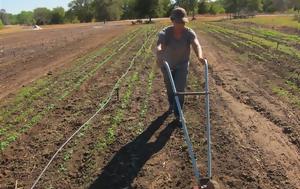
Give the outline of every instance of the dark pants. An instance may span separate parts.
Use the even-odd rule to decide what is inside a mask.
[[[187,82],[188,72],[189,64],[187,61],[187,63],[180,65],[173,69],[171,69],[172,76],[174,81],[177,92],[184,92]],[[176,105],[175,98],[172,89],[170,81],[168,75],[167,71],[163,66],[162,69],[161,68],[164,77],[164,81],[166,86],[169,104],[170,108],[173,108],[174,110],[175,116],[177,116],[179,115],[177,106]],[[184,100],[184,95],[179,95],[179,99],[181,108],[183,108]]]

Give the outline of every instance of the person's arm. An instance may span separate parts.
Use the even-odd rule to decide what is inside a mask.
[[[198,59],[200,63],[205,63],[205,59],[203,57],[202,48],[197,37],[196,36],[192,42],[192,46],[196,55],[196,56]]]
[[[162,43],[160,43],[158,42],[156,50],[157,59],[157,63],[158,65],[162,65],[163,63],[163,54],[165,49],[165,45]]]

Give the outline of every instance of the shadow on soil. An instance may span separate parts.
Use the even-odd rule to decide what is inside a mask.
[[[125,188],[130,189],[133,181],[146,162],[150,159],[152,155],[160,151],[166,144],[173,132],[176,128],[176,123],[174,121],[167,125],[159,134],[159,135],[154,142],[148,142],[155,132],[161,127],[168,116],[168,113],[166,112],[150,124],[146,130],[131,142],[122,147],[115,155],[109,163],[102,170],[102,172],[94,182],[88,189],[100,189],[115,188],[113,189]]]

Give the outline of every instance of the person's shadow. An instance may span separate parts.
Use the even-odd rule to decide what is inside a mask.
[[[150,159],[152,155],[160,151],[165,145],[176,128],[176,123],[174,121],[167,125],[165,129],[161,131],[155,142],[148,142],[153,135],[163,124],[169,114],[166,112],[151,123],[145,131],[137,137],[131,142],[122,147],[114,156],[110,162],[103,168],[101,173],[91,186],[90,185],[89,189],[124,189],[124,188],[128,189],[132,188],[131,185],[134,179],[137,175],[146,162]]]

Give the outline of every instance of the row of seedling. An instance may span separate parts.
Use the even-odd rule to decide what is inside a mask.
[[[277,43],[295,47],[300,44],[300,38],[298,35],[288,34],[272,29],[271,29],[260,27],[245,26],[240,24],[238,25],[231,22],[219,22],[217,25],[233,30],[251,35],[252,37],[257,36],[274,42]]]
[[[138,80],[138,72],[135,72],[129,80],[127,81],[128,85],[127,89],[121,101],[121,109],[119,109],[116,113],[114,117],[111,121],[112,125],[106,132],[104,136],[108,143],[113,142],[115,138],[115,131],[116,127],[121,120],[122,120],[125,108],[127,107],[130,102],[130,100],[132,96],[133,89],[135,84]],[[60,164],[60,170],[65,172],[67,170],[65,167],[66,162],[69,160],[72,155],[73,151],[72,147],[65,152],[63,156],[64,162]],[[89,124],[88,126],[83,129],[80,133],[78,137],[76,138],[74,143],[77,144],[80,140],[85,134],[86,132],[92,128]],[[143,47],[138,51],[138,52],[136,56],[141,56]],[[99,143],[97,143],[93,149],[99,149]],[[86,157],[87,161],[86,164],[89,164],[88,159],[90,158]],[[146,42],[146,46],[148,44],[149,38]],[[154,29],[150,28],[148,28],[152,30]],[[133,63],[135,62],[131,62],[131,64]]]
[[[127,91],[124,95],[124,99],[122,101],[120,109],[118,110],[117,111],[116,115],[112,118],[111,123],[112,126],[108,130],[106,137],[101,137],[96,146],[99,147],[104,146],[106,147],[113,142],[114,142],[114,135],[116,128],[119,124],[122,121],[124,112],[126,109],[128,105],[129,101],[129,96],[130,98],[133,91],[132,92],[132,87],[129,87],[133,84],[129,84],[129,86],[127,87]],[[141,65],[139,66],[143,66],[143,62],[145,62],[145,60],[149,58],[149,53],[146,53],[147,50],[143,52],[143,53],[138,54],[143,58],[139,64]],[[153,36],[149,37],[149,38],[147,42],[147,49],[151,49],[153,42],[154,37]],[[140,73],[138,72],[134,73],[136,74],[136,75]],[[135,78],[133,74],[133,79],[135,79]],[[102,149],[104,148],[100,148],[98,149]]]
[[[19,121],[26,122],[24,126],[18,129],[19,131],[20,132],[13,131],[8,133],[8,129],[12,129],[14,125],[15,125],[19,124],[17,122],[9,123],[8,127],[3,127],[0,133],[3,135],[4,134],[6,135],[1,138],[7,138],[5,139],[0,141],[0,149],[2,150],[17,139],[20,134],[37,123],[43,118],[45,114],[54,108],[54,104],[50,104],[45,107],[45,108],[34,115],[32,115],[33,111],[32,112],[33,108],[29,107],[27,109],[29,110],[24,110],[20,115],[13,117],[14,121]],[[98,63],[97,69],[93,69],[91,73],[95,74],[98,68],[99,70],[100,67]],[[128,40],[121,44],[121,47],[124,47],[124,44],[128,44]],[[92,74],[88,74],[89,77],[84,76],[85,80],[92,76]],[[134,39],[136,36],[136,34],[132,37],[130,41]],[[48,93],[49,89],[47,86],[46,90]],[[1,120],[5,123],[5,119]],[[6,122],[11,121],[9,118],[7,120],[9,121]],[[30,94],[26,94],[27,97]],[[49,102],[45,100],[47,104]],[[107,62],[108,59],[104,60]],[[74,85],[78,87],[78,82],[77,85]],[[49,96],[49,94],[46,95]],[[59,99],[62,100],[62,98]],[[102,65],[104,64],[99,64]],[[81,83],[83,82],[82,80]]]
[[[109,146],[115,142],[118,128],[123,121],[125,113],[127,113],[130,103],[133,99],[133,93],[135,89],[139,90],[137,86],[137,82],[138,83],[140,79],[139,75],[143,67],[143,63],[148,59],[149,59],[149,55],[145,54],[144,47],[138,54],[140,61],[136,63],[139,64],[139,69],[135,72],[133,74],[127,81],[126,89],[124,93],[121,98],[121,103],[115,113],[111,118],[109,124],[110,122],[110,127],[106,129],[106,130],[103,134],[101,133],[96,141],[95,146],[91,149],[94,149],[89,153],[89,157],[84,157],[86,158],[84,168],[80,169],[83,171],[85,170],[86,179],[91,179],[88,173],[92,170],[90,169],[95,169],[95,167],[93,167],[96,163],[95,164],[96,159],[92,159],[93,155],[98,154],[96,155],[103,154],[103,153]],[[153,42],[153,38],[154,40],[153,34],[150,34],[148,39],[145,44],[146,47],[150,46],[150,49]],[[152,33],[156,33],[155,30],[152,29]]]
[[[36,81],[36,82],[29,86],[22,88],[14,98],[9,104],[1,105],[4,108],[0,110],[0,118],[1,123],[5,118],[10,118],[9,116],[13,114],[18,114],[20,109],[24,110],[24,109],[31,105],[34,101],[39,99],[43,99],[48,96],[51,97],[56,97],[61,94],[64,89],[72,83],[72,77],[83,77],[85,74],[85,70],[89,67],[85,64],[92,65],[90,61],[86,61],[82,60],[80,63],[76,63],[74,67],[59,75],[59,77],[51,78],[43,78]],[[118,46],[128,42],[127,37],[122,43],[116,46],[112,46],[111,48],[117,48]],[[103,52],[100,48],[101,53],[96,55],[98,56],[102,55]],[[92,54],[93,58],[95,56],[93,52]],[[83,72],[80,74],[76,71]],[[66,83],[66,86],[61,84]],[[86,58],[89,59],[91,58]]]
[[[276,44],[261,37],[254,37],[246,33],[242,33],[245,31],[233,31],[232,27],[231,29],[225,28],[226,25],[223,25],[224,27],[219,26],[215,24],[208,24],[207,31],[220,41],[225,44],[231,44],[234,49],[240,49],[236,51],[238,51],[244,48],[246,53],[248,53],[248,56],[253,57],[258,61],[267,63],[271,61],[282,60],[287,64],[283,64],[281,71],[287,70],[285,74],[285,72],[280,73],[280,74],[284,80],[281,85],[276,85],[270,84],[270,89],[277,95],[283,98],[290,103],[299,107],[299,98],[297,94],[299,94],[299,85],[297,85],[297,79],[291,79],[296,75],[297,69],[291,73],[292,77],[288,75],[288,71],[297,64],[297,60],[299,60],[300,51],[292,47],[286,47],[288,48],[281,47],[277,50]],[[293,49],[292,52],[288,50]],[[256,52],[260,52],[259,54]]]
[[[53,93],[52,89],[57,89],[60,84],[64,81],[68,86],[70,83],[70,78],[75,77],[79,77],[84,74],[84,71],[90,66],[94,64],[90,64],[98,57],[103,58],[109,55],[111,50],[122,46],[130,40],[127,40],[136,36],[136,30],[133,31],[126,35],[121,37],[121,39],[115,39],[115,41],[100,49],[98,49],[94,52],[85,56],[77,60],[72,68],[67,70],[64,70],[63,73],[58,76],[53,78],[49,77],[39,79],[35,82],[27,87],[23,87],[16,95],[13,99],[9,99],[9,104],[0,105],[4,108],[0,110],[0,121],[6,117],[14,113],[19,111],[21,109],[25,108],[29,105],[34,101],[46,95],[50,92]],[[54,92],[61,92],[62,89],[57,90]],[[82,74],[77,73],[80,71]]]
[[[295,84],[294,82],[287,80],[286,80],[284,84],[278,85],[270,84],[272,91],[273,92],[277,95],[279,96],[290,103],[290,104],[294,105],[300,109],[300,95],[299,97],[300,91],[300,87]]]
[[[278,43],[266,38],[260,37],[256,35],[245,33],[241,31],[237,31],[232,29],[220,26],[218,24],[214,23],[206,23],[207,26],[208,24],[208,30],[214,31],[227,36],[229,37],[230,36],[232,41],[233,39],[235,43],[235,39],[231,38],[236,38],[240,39],[238,41],[242,40],[246,43],[248,43],[248,41],[252,41],[250,45],[256,44],[265,48],[278,52],[282,53],[295,58],[296,59],[300,59],[300,51],[297,49],[293,47],[283,44],[279,46],[278,47]]]

